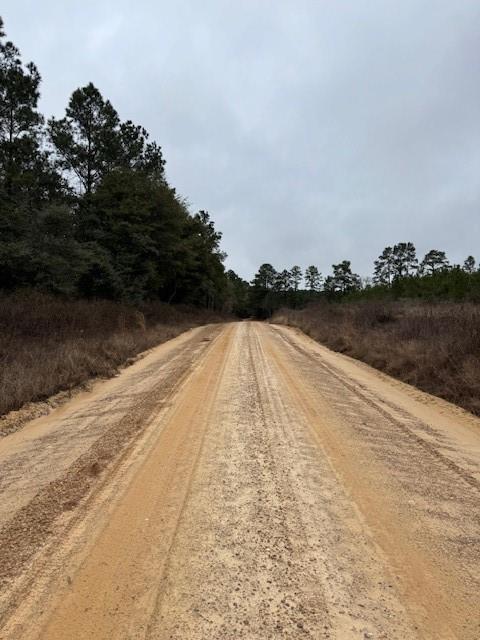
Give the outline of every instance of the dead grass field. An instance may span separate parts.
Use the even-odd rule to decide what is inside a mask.
[[[135,308],[109,301],[67,301],[44,295],[32,293],[28,294],[0,297],[0,416],[29,402],[42,400],[60,391],[69,390],[95,377],[110,377],[122,365],[141,352],[176,336],[190,327],[226,319],[211,312],[187,307],[174,307],[160,303],[151,303]]]
[[[302,310],[282,310],[274,315],[272,322],[297,327],[316,340],[337,351],[361,360],[376,368],[432,394],[439,396],[460,406],[480,416],[480,306],[473,304],[444,303],[430,304],[406,301],[395,303],[358,303],[314,304]]]

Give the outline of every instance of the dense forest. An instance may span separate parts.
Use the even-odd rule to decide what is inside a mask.
[[[138,303],[145,300],[185,303],[212,308],[223,308],[227,303],[229,287],[223,264],[224,255],[220,249],[220,235],[206,211],[191,214],[184,199],[178,196],[165,177],[165,161],[160,146],[151,140],[145,129],[129,120],[123,121],[109,100],[92,83],[73,91],[62,118],[45,118],[38,109],[41,76],[34,63],[23,64],[18,48],[5,37],[3,22],[0,18],[0,287],[4,291],[31,289],[74,298],[101,298]]]

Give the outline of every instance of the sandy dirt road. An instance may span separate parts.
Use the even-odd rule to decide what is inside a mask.
[[[480,421],[454,407],[324,348],[294,330],[261,323],[245,322],[195,329],[159,347],[112,380],[95,385],[94,389],[0,441],[0,638],[4,640],[250,639],[284,638],[473,640],[480,638]]]

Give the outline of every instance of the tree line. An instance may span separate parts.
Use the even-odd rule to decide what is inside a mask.
[[[412,298],[462,300],[480,301],[480,271],[473,256],[468,256],[462,265],[450,264],[444,251],[433,249],[427,252],[422,260],[418,260],[413,242],[401,242],[385,248],[375,262],[372,277],[362,278],[352,271],[351,261],[345,260],[332,265],[332,273],[324,277],[315,265],[308,266],[304,271],[297,265],[278,271],[269,263],[262,264],[251,282],[240,281],[235,274],[227,274],[236,284],[238,292],[236,299],[241,301],[239,313],[252,314],[262,317],[267,317],[280,307],[300,307],[313,300],[324,299],[328,301]]]
[[[0,17],[0,288],[5,291],[32,288],[67,296],[118,299],[134,302],[153,299],[222,308],[227,302],[231,287],[223,266],[225,255],[220,248],[221,235],[205,210],[192,215],[186,203],[166,181],[165,162],[161,148],[140,124],[122,120],[114,107],[92,83],[73,91],[62,118],[46,119],[39,109],[41,76],[35,64],[22,62],[20,51],[5,35],[3,23]]]

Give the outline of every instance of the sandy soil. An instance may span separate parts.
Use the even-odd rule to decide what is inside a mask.
[[[455,407],[391,379],[362,364],[327,350],[291,328],[245,322],[195,329],[160,347],[112,380],[101,383],[45,417],[29,422],[23,429],[0,440],[0,638],[8,640],[206,639],[328,638],[335,639],[477,639],[480,635],[480,421]]]

